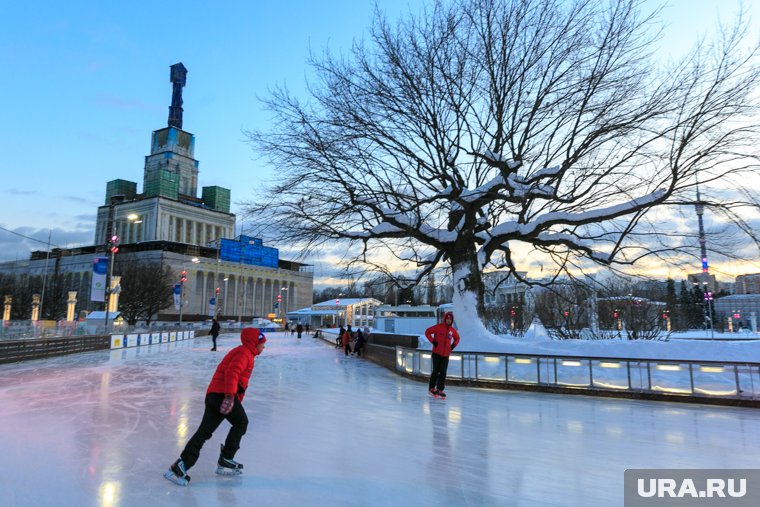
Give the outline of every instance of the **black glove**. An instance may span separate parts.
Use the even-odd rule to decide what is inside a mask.
[[[455,349],[456,345],[454,344],[451,345],[451,350],[453,351]]]
[[[234,403],[234,396],[227,394],[224,398],[219,410],[221,414],[226,415],[230,413],[233,407]]]
[[[436,347],[438,344],[436,340],[433,340],[432,343],[433,347]]]

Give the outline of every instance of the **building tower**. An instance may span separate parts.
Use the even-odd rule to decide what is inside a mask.
[[[698,218],[699,240],[701,253],[702,271],[705,277],[709,275],[709,271],[706,248],[706,240],[703,221],[704,207],[701,198],[698,185],[696,191],[697,200],[695,206],[696,213]]]
[[[195,136],[183,129],[183,104],[182,93],[187,81],[187,70],[181,62],[170,66],[170,81],[172,85],[171,103],[166,127],[152,131],[150,154],[145,157],[143,173],[143,193],[137,193],[137,183],[121,179],[109,181],[106,188],[105,205],[98,209],[95,244],[104,244],[111,235],[112,225],[117,229],[122,244],[153,241],[165,241],[202,246],[206,246],[223,238],[233,238],[235,228],[235,216],[230,211],[230,190],[217,186],[202,187],[202,196],[198,196],[199,162],[194,158]],[[132,223],[126,219],[129,215],[139,217],[139,222]]]
[[[695,277],[698,281],[696,282],[703,293],[705,322],[709,323],[709,327],[711,331],[711,337],[714,337],[713,314],[712,307],[714,286],[715,282],[714,278],[710,276],[706,248],[706,239],[703,220],[704,209],[704,205],[701,199],[698,184],[696,190],[697,201],[696,199],[695,209],[698,219],[699,238],[701,257],[702,271],[701,276]]]

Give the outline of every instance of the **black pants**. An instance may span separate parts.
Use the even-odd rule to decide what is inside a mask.
[[[217,348],[217,344],[216,342],[218,335],[212,335],[213,346],[213,350],[216,350]]]
[[[449,356],[445,357],[435,353],[432,353],[432,367],[431,376],[429,382],[429,389],[436,387],[437,390],[442,391],[445,387],[445,382],[449,360]]]
[[[347,356],[351,353],[350,342],[344,346],[344,351],[346,356]]]
[[[188,470],[197,462],[202,447],[211,437],[223,420],[228,420],[232,425],[226,438],[222,454],[225,458],[232,459],[239,448],[241,439],[246,432],[248,424],[248,418],[242,405],[236,397],[231,412],[225,416],[218,411],[224,398],[224,393],[208,393],[205,399],[205,411],[200,425],[195,433],[190,439],[180,456]]]
[[[355,352],[357,356],[361,356],[361,350],[363,346],[364,345],[357,342],[356,346],[355,344],[354,352]]]

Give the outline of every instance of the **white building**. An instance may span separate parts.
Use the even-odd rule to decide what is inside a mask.
[[[181,271],[187,271],[187,280],[183,285],[182,313],[186,320],[206,319],[209,315],[209,300],[218,296],[217,313],[223,319],[249,320],[253,317],[264,317],[275,311],[278,296],[282,296],[282,306],[285,310],[311,305],[313,295],[313,274],[310,266],[280,259],[278,250],[263,246],[261,239],[240,237],[234,241],[235,215],[230,212],[230,190],[215,186],[203,187],[201,196],[197,196],[198,162],[194,157],[195,137],[182,129],[181,90],[185,83],[186,70],[181,63],[171,66],[171,78],[174,88],[168,126],[152,132],[151,153],[145,157],[142,192],[137,192],[137,183],[120,179],[107,182],[105,204],[98,208],[93,246],[72,249],[54,249],[49,252],[33,252],[29,261],[0,263],[0,273],[19,276],[63,275],[66,290],[77,292],[77,311],[103,310],[103,303],[89,301],[94,257],[106,256],[107,245],[113,236],[119,236],[119,259],[158,262],[177,273],[177,283]],[[174,321],[181,311],[172,307],[154,317]],[[246,255],[253,250],[266,255]]]

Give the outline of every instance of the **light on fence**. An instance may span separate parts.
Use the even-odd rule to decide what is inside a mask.
[[[612,362],[600,362],[600,366],[604,368],[619,368],[621,367],[620,363]]]

